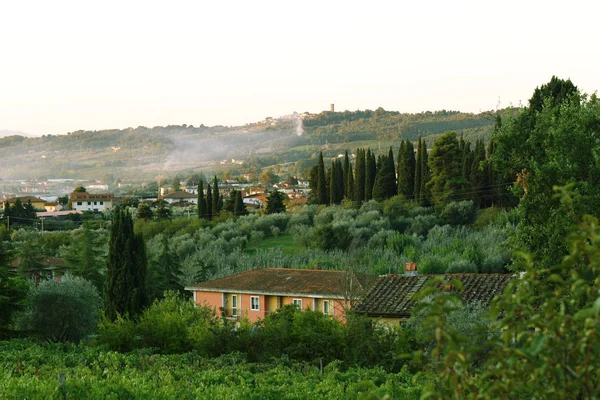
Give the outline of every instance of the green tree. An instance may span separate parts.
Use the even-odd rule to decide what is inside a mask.
[[[514,241],[524,246],[527,251],[533,253],[540,266],[548,266],[560,262],[568,251],[565,239],[574,219],[586,214],[597,216],[600,209],[600,163],[597,156],[600,146],[596,138],[600,124],[600,100],[594,95],[589,98],[576,92],[565,98],[565,91],[569,91],[572,85],[569,80],[560,82],[555,79],[536,90],[528,108],[521,110],[517,117],[506,121],[494,136],[495,147],[493,154],[494,167],[508,179],[516,182],[515,191],[521,199],[517,210],[521,218]],[[572,211],[566,208],[555,195],[553,189],[554,185],[569,186],[572,191]],[[541,111],[539,106],[539,96],[551,96],[544,99]]]
[[[324,163],[323,156],[322,152],[320,152],[319,157],[317,168],[317,198],[318,204],[328,204],[328,193],[326,185],[326,180]]]
[[[36,287],[31,288],[29,298],[29,309],[21,321],[22,328],[35,331],[41,338],[50,342],[61,342],[68,341],[77,342],[95,332],[99,320],[102,300],[95,286],[90,282],[82,278],[66,275],[60,284],[52,280],[42,282]]]
[[[155,218],[158,220],[170,219],[171,215],[171,210],[167,202],[163,199],[159,199],[156,201],[157,209],[156,207]]]
[[[355,179],[355,199],[359,204],[365,201],[366,197],[365,198],[366,167],[365,150],[358,148],[356,154],[357,156],[355,170],[356,170]]]
[[[367,151],[365,158],[366,165],[365,172],[365,200],[370,200],[373,198],[372,195],[373,188],[377,172],[375,154],[370,152],[370,147]]]
[[[469,179],[471,185],[472,197],[476,205],[481,206],[486,206],[489,195],[490,184],[488,180],[488,172],[485,165],[486,157],[485,145],[482,139],[478,139],[476,142]]]
[[[147,287],[150,304],[155,299],[159,299],[163,297],[163,293],[167,290],[182,292],[183,288],[177,279],[180,272],[180,265],[178,257],[171,247],[167,235],[162,234],[160,243],[161,249],[158,258],[150,263],[148,270],[148,283]]]
[[[458,142],[454,132],[447,132],[435,141],[433,147],[432,151],[428,159],[428,164],[431,171],[431,178],[427,186],[431,193],[436,204],[445,204],[457,196],[467,182],[462,176],[461,156]]]
[[[352,165],[350,164],[348,171],[347,183],[346,194],[346,198],[349,200],[355,200],[355,182]]]
[[[407,138],[406,141],[401,142],[397,160],[398,166],[398,189],[397,193],[402,195],[407,199],[411,200],[415,198],[415,183],[416,167],[415,152],[413,144]]]
[[[104,285],[104,275],[106,267],[105,252],[106,236],[100,232],[91,230],[87,224],[83,224],[83,229],[73,232],[73,237],[72,244],[67,248],[64,257],[70,275],[81,277],[93,283],[100,292]]]
[[[421,171],[420,194],[420,203],[424,205],[430,205],[431,194],[429,189],[428,184],[431,178],[431,173],[428,161],[429,158],[426,141],[423,139],[421,143]]]
[[[180,177],[177,175],[174,176],[172,183],[172,190],[173,192],[177,192],[180,191]]]
[[[206,200],[204,194],[204,185],[202,180],[200,178],[198,185],[198,199],[197,206],[198,214],[198,218],[201,218],[206,219],[207,217],[207,207]]]
[[[25,309],[27,295],[29,284],[25,280],[15,276],[11,276],[9,269],[11,258],[11,253],[6,247],[4,242],[0,240],[0,340],[4,340],[10,338],[14,331],[13,320],[14,314]]]
[[[340,204],[343,197],[343,172],[340,160],[337,159],[332,162],[330,176],[330,182],[329,186],[330,194],[330,204]]]
[[[270,192],[269,196],[267,199],[266,214],[285,213],[286,209],[284,202],[285,198],[285,194],[282,193],[277,190]]]
[[[81,186],[79,186],[75,188],[73,192],[80,193],[85,193],[87,191],[85,187]]]
[[[211,220],[213,216],[213,198],[211,186],[210,184],[207,184],[206,208],[206,219]]]
[[[422,190],[421,186],[422,178],[422,160],[423,156],[422,151],[422,141],[419,135],[418,139],[416,160],[415,161],[415,167],[414,190],[414,199],[420,203]]]
[[[133,222],[129,212],[118,206],[113,212],[110,231],[106,281],[104,293],[105,305],[105,312],[108,318],[115,320],[118,314],[136,317],[147,304],[146,282],[147,266],[145,244],[141,234],[134,233]]]
[[[154,216],[151,207],[146,203],[140,203],[138,206],[137,211],[137,215],[136,213],[137,218],[145,220],[152,220]]]
[[[349,185],[348,183],[348,179],[350,172],[351,166],[349,157],[348,150],[345,151],[343,166],[343,186],[344,192],[343,197],[348,198],[352,196],[348,196],[348,189]]]
[[[244,205],[242,194],[240,191],[236,191],[235,198],[234,209],[233,213],[237,216],[247,215],[248,211],[245,204]]]
[[[221,209],[222,205],[222,198],[220,197],[217,177],[215,174],[213,182],[212,203],[212,213],[215,217],[216,216],[218,215]]]

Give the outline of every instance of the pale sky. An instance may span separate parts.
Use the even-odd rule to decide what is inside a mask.
[[[474,112],[502,107],[528,101],[535,87],[547,82],[554,75],[570,79],[587,94],[600,89],[600,1],[462,1],[200,1],[0,1],[0,6],[0,128],[39,134],[59,134],[82,129],[87,130],[177,124],[236,125],[297,112],[321,112],[334,102],[337,111],[380,108],[405,112],[446,109]]]

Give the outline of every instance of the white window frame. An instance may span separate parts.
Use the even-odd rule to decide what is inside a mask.
[[[237,305],[237,294],[236,296],[235,294],[231,296],[232,308],[232,316],[236,317],[238,315],[237,310],[238,310]]]
[[[293,304],[300,310],[302,310],[302,299],[293,299]]]
[[[251,310],[254,311],[260,311],[260,297],[258,296],[252,296],[250,297],[251,301]]]
[[[323,303],[323,314],[326,315],[330,315],[331,310],[330,301],[328,300],[324,300]]]

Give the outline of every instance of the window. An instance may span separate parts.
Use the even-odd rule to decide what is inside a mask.
[[[92,204],[91,201],[86,202],[89,204],[87,205],[91,205]]]
[[[101,204],[99,205],[103,205],[103,201],[98,202]]]
[[[82,202],[80,201],[76,203],[78,204],[77,205],[81,206],[82,204]]]
[[[98,202],[94,201],[94,205],[97,205],[97,203]]]
[[[232,299],[231,297],[232,303],[232,316],[237,316],[237,295],[232,295]]]
[[[324,300],[323,303],[323,314],[328,315],[330,314],[330,304],[328,300]]]
[[[260,298],[257,296],[251,296],[251,310],[255,310],[256,311],[260,310]]]
[[[302,309],[302,299],[293,299],[293,303],[298,309]]]

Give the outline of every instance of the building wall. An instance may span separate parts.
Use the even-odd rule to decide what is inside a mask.
[[[112,200],[105,200],[103,201],[72,201],[72,209],[80,211],[105,211],[112,208]]]
[[[326,299],[298,296],[273,296],[256,294],[212,292],[198,291],[194,291],[194,300],[196,304],[201,305],[205,304],[214,308],[219,316],[223,310],[227,318],[246,318],[252,323],[264,318],[270,313],[275,311],[282,306],[294,304],[293,299],[302,299],[302,310],[310,309],[323,312],[323,308],[324,300],[329,300],[330,304],[330,315],[342,322],[345,322],[344,311],[345,309],[343,300],[333,299]],[[259,296],[259,310],[251,310],[251,296]],[[232,299],[233,295],[237,295],[237,317],[232,314]]]

